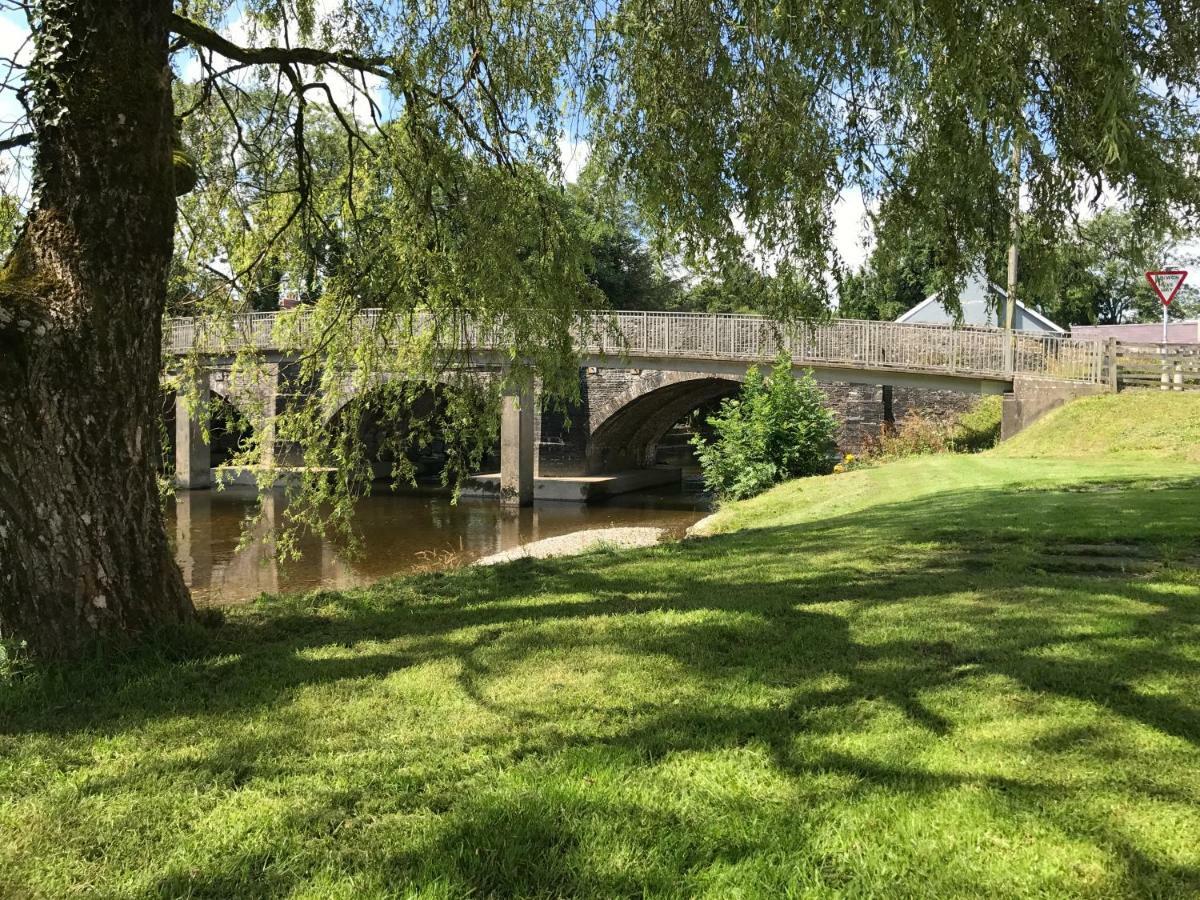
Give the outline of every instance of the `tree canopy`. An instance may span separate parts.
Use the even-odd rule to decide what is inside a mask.
[[[310,246],[310,283],[321,246],[353,263],[355,241],[365,242],[356,191],[390,164],[414,191],[413,227],[435,229],[436,196],[449,203],[455,155],[496,170],[531,195],[534,170],[556,176],[562,136],[586,135],[603,169],[627,191],[642,222],[671,238],[697,267],[743,265],[747,236],[759,252],[787,262],[819,291],[830,260],[830,206],[842,188],[859,187],[879,202],[881,243],[919,219],[935,283],[952,280],[1005,237],[1010,203],[1010,147],[1016,142],[1029,195],[1028,228],[1047,235],[1061,228],[1081,195],[1106,189],[1122,194],[1141,219],[1173,214],[1193,223],[1200,205],[1197,11],[1191,3],[869,4],[828,9],[801,4],[623,2],[549,5],[521,0],[471,5],[313,0],[207,0],[181,4],[170,21],[179,74],[176,104],[203,181],[238,199],[245,235],[227,265],[246,297],[273,283],[285,252],[274,248],[283,239]],[[652,269],[619,227],[596,240],[596,272],[614,298],[652,291]],[[471,252],[494,265],[511,256],[513,234],[502,229]],[[540,206],[532,210],[551,235],[565,223]],[[184,209],[181,233],[189,250],[194,216]],[[396,274],[428,289],[428,271]],[[258,191],[259,208],[248,218],[246,196]],[[419,258],[393,261],[421,270]],[[213,147],[232,127],[236,139]]]
[[[1162,303],[1145,278],[1145,273],[1168,264],[1194,267],[1198,261],[1181,249],[1170,230],[1143,226],[1132,213],[1109,208],[1091,218],[1065,229],[1065,234],[1044,243],[1029,239],[1024,250],[1028,295],[1040,310],[1061,324],[1117,324],[1125,322],[1158,322],[1162,315]],[[1174,320],[1200,314],[1200,292],[1194,283],[1185,285],[1167,311]]]
[[[1194,0],[815,4],[737,0],[606,0],[602,3],[291,0],[5,0],[29,12],[35,52],[0,87],[16,94],[28,115],[0,141],[0,149],[32,153],[32,196],[0,289],[0,425],[21,437],[0,452],[0,495],[19,497],[0,511],[0,582],[25,599],[0,595],[0,631],[59,610],[84,630],[133,630],[188,609],[151,504],[153,473],[148,439],[158,401],[160,319],[167,310],[217,314],[272,303],[284,289],[309,299],[301,382],[330,388],[351,377],[369,388],[382,372],[428,381],[461,371],[463,347],[436,337],[481,328],[508,348],[500,382],[527,385],[536,377],[547,395],[569,396],[578,383],[571,337],[578,313],[602,305],[605,279],[614,298],[640,291],[645,269],[614,272],[588,247],[588,218],[561,186],[560,142],[586,139],[607,177],[626,190],[640,222],[690,265],[736,274],[752,254],[774,270],[766,310],[783,317],[817,310],[832,262],[831,207],[842,190],[857,186],[878,209],[880,242],[921,221],[937,286],[951,283],[1002,237],[1013,198],[1013,152],[1028,195],[1025,229],[1042,237],[1061,227],[1083,192],[1116,191],[1144,223],[1175,217],[1193,226],[1200,209],[1200,18]],[[298,442],[310,467],[354,468],[327,430],[320,404],[296,402],[271,434]],[[375,306],[395,336],[418,314],[433,322],[432,337],[380,343],[359,341],[353,314]],[[310,509],[346,510],[354,477],[312,484]],[[70,487],[90,480],[122,485],[126,505]],[[130,383],[125,404],[116,408],[99,388],[118,371]],[[45,518],[65,523],[48,544],[30,536]],[[592,246],[631,256],[619,229]],[[54,638],[63,647],[84,632],[66,629]],[[154,546],[152,566],[130,548]],[[177,222],[180,254],[171,260],[172,229]],[[157,611],[139,596],[169,596]]]

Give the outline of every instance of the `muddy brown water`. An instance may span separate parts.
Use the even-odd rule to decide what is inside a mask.
[[[682,487],[630,493],[599,504],[543,503],[521,510],[504,509],[493,501],[464,499],[455,504],[444,494],[375,494],[358,502],[354,525],[361,538],[361,553],[348,558],[330,540],[314,536],[300,539],[300,559],[281,563],[270,540],[259,538],[238,549],[244,522],[254,509],[255,495],[252,489],[230,488],[220,491],[180,492],[168,517],[168,530],[174,535],[177,560],[198,604],[230,604],[246,602],[263,593],[304,592],[320,588],[336,589],[368,584],[387,576],[458,565],[529,542],[585,529],[626,526],[652,526],[666,529],[669,536],[678,537],[711,510],[711,499],[697,491]],[[281,517],[287,503],[281,491],[267,497],[265,520]]]

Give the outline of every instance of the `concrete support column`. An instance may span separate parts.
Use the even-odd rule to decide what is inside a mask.
[[[280,362],[265,362],[230,379],[229,389],[231,400],[248,414],[257,433],[259,453],[256,465],[265,469],[298,464],[299,454],[294,444],[279,439],[276,432],[276,417],[284,409],[291,389],[288,368]]]
[[[194,386],[191,399],[183,389],[176,393],[175,412],[176,446],[175,451],[175,483],[177,488],[189,490],[210,488],[212,482],[211,475],[210,448],[204,437],[202,426],[202,418],[210,398],[207,378],[201,377]]]
[[[280,363],[273,367],[272,376],[270,380],[271,396],[266,400],[268,413],[271,440],[269,444],[270,464],[277,467],[298,467],[303,465],[303,454],[300,445],[294,441],[281,439],[275,432],[276,417],[287,410],[292,403],[291,399],[303,393],[297,383],[298,379],[297,365]]]
[[[512,506],[529,506],[533,504],[534,486],[534,456],[536,448],[534,438],[535,413],[532,389],[517,390],[513,389],[504,394],[502,399],[501,422],[501,482],[500,499],[502,504]]]
[[[259,465],[265,468],[272,468],[277,465],[276,424],[279,403],[281,368],[277,362],[264,367],[263,378],[256,391],[262,411],[262,422],[260,438],[260,448],[261,452]]]

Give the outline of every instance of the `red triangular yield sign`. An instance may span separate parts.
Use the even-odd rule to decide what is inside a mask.
[[[1145,273],[1147,279],[1165,307],[1169,306],[1184,282],[1188,274],[1187,270],[1164,270],[1160,271],[1151,271]]]

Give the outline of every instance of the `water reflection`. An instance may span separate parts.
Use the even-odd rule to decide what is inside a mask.
[[[355,523],[363,541],[363,552],[351,560],[344,558],[330,541],[312,536],[300,540],[301,559],[283,564],[276,559],[269,526],[281,519],[286,501],[280,490],[265,499],[263,519],[252,542],[238,551],[243,524],[255,507],[253,490],[230,488],[222,491],[179,492],[169,526],[175,534],[177,559],[197,603],[239,603],[263,593],[305,591],[320,587],[339,588],[369,583],[385,576],[469,561],[525,543],[588,528],[642,525],[663,527],[678,535],[707,512],[708,498],[692,491],[659,489],[623,495],[603,504],[548,503],[521,510],[506,509],[488,500],[463,500],[452,506],[448,497],[382,494],[362,499],[356,508]]]

